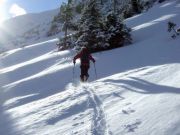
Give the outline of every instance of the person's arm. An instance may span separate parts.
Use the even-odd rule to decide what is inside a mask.
[[[89,58],[92,62],[93,60],[93,63],[95,63],[95,59],[93,58],[91,54],[90,53]]]
[[[74,65],[76,63],[76,59],[80,58],[81,57],[81,53],[78,54],[74,57],[73,61]]]

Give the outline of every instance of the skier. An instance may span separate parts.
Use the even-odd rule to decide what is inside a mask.
[[[90,59],[94,64],[95,62],[95,60],[91,55],[86,47],[82,47],[81,51],[79,52],[81,53],[79,53],[74,57],[73,62],[75,66],[76,60],[76,59],[80,58],[81,63],[80,67],[81,69],[81,73],[80,78],[82,82],[83,82],[87,81],[89,76],[88,71],[88,70],[90,66]]]

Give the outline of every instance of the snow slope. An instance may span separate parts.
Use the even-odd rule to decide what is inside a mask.
[[[0,135],[180,135],[180,126],[180,103],[178,102],[180,99],[180,45],[180,36],[173,40],[167,30],[167,21],[171,20],[180,25],[180,2],[176,1],[169,1],[155,6],[147,12],[126,20],[126,24],[131,27],[134,40],[133,45],[100,53],[93,54],[96,60],[97,80],[94,67],[91,63],[90,74],[90,82],[83,84],[79,82],[79,63],[74,67],[75,77],[73,81],[73,68],[72,59],[75,54],[73,50],[69,51],[55,52],[57,39],[45,41],[22,48],[9,51],[1,55],[0,64],[0,131]]]
[[[28,44],[32,42],[33,43],[35,43],[42,38],[47,37],[46,35],[51,25],[51,21],[52,21],[54,16],[58,14],[59,10],[60,9],[54,9],[56,10],[47,11],[39,13],[31,13],[24,15],[15,17],[8,20],[7,20],[0,25],[0,52],[3,50],[9,50],[9,48],[17,48]]]

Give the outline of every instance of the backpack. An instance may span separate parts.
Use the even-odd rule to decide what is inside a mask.
[[[81,63],[84,64],[89,64],[89,55],[90,55],[88,51],[83,51],[81,55],[81,59],[80,57],[81,61]]]

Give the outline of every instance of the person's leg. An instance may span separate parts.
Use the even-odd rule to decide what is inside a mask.
[[[85,76],[84,80],[87,81],[89,77],[88,70],[89,70],[89,66],[86,66],[84,69],[84,76]]]
[[[89,66],[83,66],[81,65],[80,69],[81,67],[81,76],[80,74],[81,81],[83,81],[84,82],[85,80],[86,82],[89,76],[88,72]]]
[[[82,82],[84,82],[85,70],[85,66],[80,65],[82,66],[80,67],[81,69],[81,73],[80,78]]]

